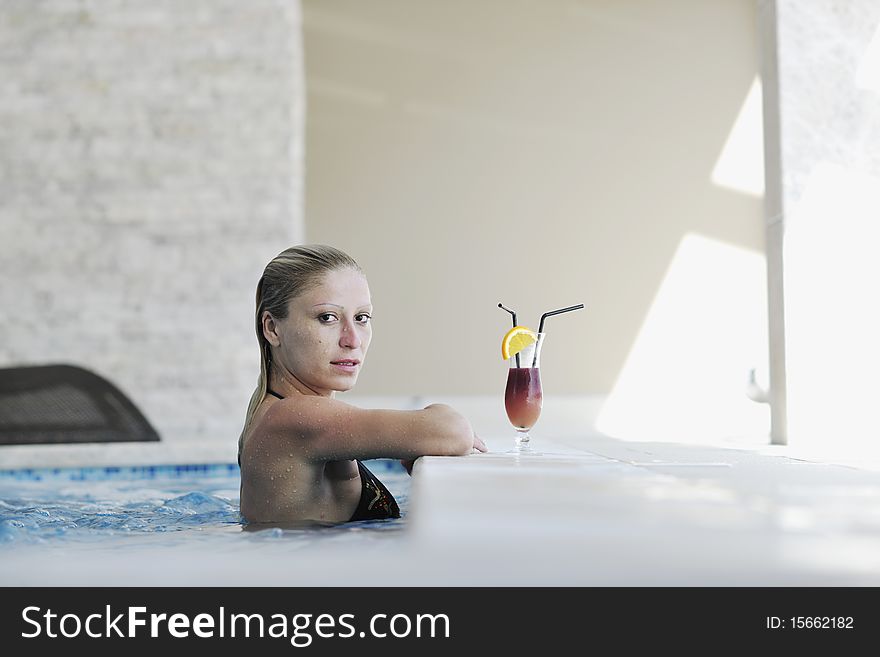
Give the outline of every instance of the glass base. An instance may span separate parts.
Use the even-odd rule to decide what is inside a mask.
[[[541,456],[544,454],[531,448],[514,448],[504,452],[507,454],[512,454],[512,455],[529,457],[536,456]]]
[[[530,441],[530,434],[526,431],[518,432],[515,438],[515,445],[513,449],[507,451],[506,453],[528,456],[539,456],[543,453],[534,450],[531,446]]]

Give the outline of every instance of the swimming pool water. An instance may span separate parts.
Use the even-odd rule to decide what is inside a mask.
[[[406,518],[410,479],[398,462],[382,459],[367,462],[367,466],[384,482],[400,504],[402,517],[394,520],[366,521],[327,527],[292,529],[271,528],[253,531],[242,523],[239,511],[239,470],[236,464],[0,470],[0,550],[29,545],[76,547],[190,543],[195,540],[231,543],[242,541],[293,540],[300,544],[332,540],[350,540],[354,537],[367,538],[402,530]]]

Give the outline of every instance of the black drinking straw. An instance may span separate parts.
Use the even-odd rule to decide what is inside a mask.
[[[545,319],[550,316],[559,314],[584,308],[584,303],[544,313],[541,317],[538,331],[538,335],[542,333]],[[536,366],[537,357],[538,353],[536,348],[532,368]]]
[[[510,313],[512,316],[513,327],[517,327],[517,319],[516,312],[511,309],[506,308],[502,303],[498,303],[498,307]],[[517,367],[520,367],[520,361],[519,354],[515,355]]]

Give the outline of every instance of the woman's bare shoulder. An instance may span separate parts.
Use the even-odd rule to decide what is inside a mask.
[[[313,454],[317,443],[333,442],[341,438],[350,439],[363,432],[374,434],[382,427],[390,428],[399,422],[397,415],[403,411],[364,409],[332,398],[297,394],[274,401],[254,423],[252,434],[272,439],[279,439],[284,441],[295,440],[302,445],[311,444]]]
[[[326,397],[297,394],[274,401],[261,417],[258,424],[262,431],[282,430],[287,432],[294,431],[305,437],[311,435],[317,430],[342,422],[349,422],[364,410],[341,401]]]

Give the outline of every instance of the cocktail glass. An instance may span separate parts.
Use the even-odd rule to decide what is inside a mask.
[[[540,375],[540,355],[545,333],[537,333],[537,341],[510,357],[508,376],[505,395],[505,406],[508,418],[516,432],[514,453],[533,453],[530,446],[530,431],[537,421],[541,413],[543,397]]]

